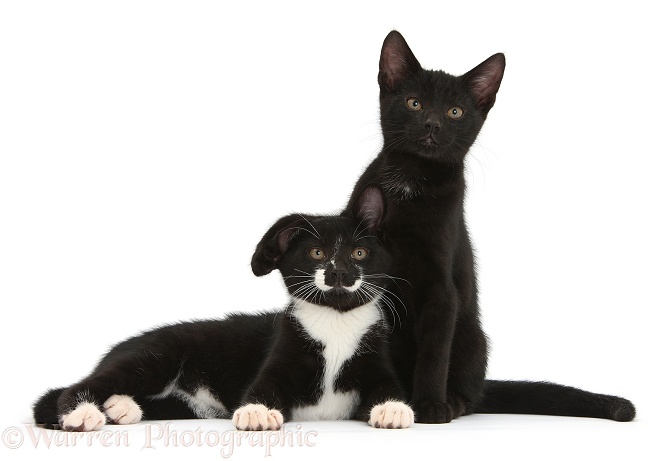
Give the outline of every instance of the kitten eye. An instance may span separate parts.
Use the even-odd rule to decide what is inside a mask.
[[[456,120],[461,118],[462,117],[464,112],[460,107],[454,106],[447,111],[447,116],[452,119]]]
[[[364,259],[368,256],[369,252],[367,249],[360,247],[355,249],[354,249],[352,253],[352,258],[359,261]]]
[[[414,111],[418,111],[422,110],[422,106],[419,99],[415,98],[408,98],[406,102],[409,109]]]
[[[313,259],[317,260],[321,260],[325,258],[325,254],[323,250],[320,248],[313,248],[309,250],[309,256]]]

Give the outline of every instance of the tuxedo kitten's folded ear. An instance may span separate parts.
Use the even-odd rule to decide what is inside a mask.
[[[385,199],[381,189],[377,186],[372,185],[368,185],[360,194],[354,203],[353,210],[353,216],[361,220],[367,227],[371,233],[377,233],[380,229],[385,213]]]
[[[262,276],[268,274],[277,268],[277,264],[288,248],[288,243],[302,225],[306,224],[309,217],[299,214],[292,214],[279,219],[265,234],[258,244],[252,257],[251,266],[253,273],[257,276]]]

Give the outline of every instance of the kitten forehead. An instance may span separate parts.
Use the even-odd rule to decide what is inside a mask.
[[[329,217],[316,220],[311,220],[311,226],[304,228],[298,232],[302,240],[310,244],[320,244],[339,250],[343,245],[352,243],[362,237],[367,237],[369,234],[367,227],[362,221],[346,217],[339,216],[337,217]]]
[[[443,71],[431,70],[421,72],[420,77],[407,82],[403,90],[403,96],[408,97],[412,96],[421,98],[432,103],[440,103],[444,104],[456,102],[463,102],[459,99],[466,99],[461,77],[454,76]]]

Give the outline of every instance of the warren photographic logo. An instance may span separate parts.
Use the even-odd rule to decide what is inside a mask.
[[[225,431],[203,430],[200,426],[193,430],[185,430],[174,427],[173,423],[160,424],[148,423],[143,425],[143,433],[138,428],[115,430],[105,430],[89,432],[71,432],[45,429],[31,424],[8,427],[2,433],[2,443],[6,448],[14,450],[31,448],[36,450],[51,449],[64,449],[85,446],[127,448],[136,447],[142,449],[160,450],[199,447],[217,448],[224,459],[231,458],[236,451],[244,447],[263,450],[264,456],[271,456],[275,450],[308,447],[315,447],[318,433],[314,431],[304,431],[301,424],[286,424],[278,431],[239,431],[231,430]]]

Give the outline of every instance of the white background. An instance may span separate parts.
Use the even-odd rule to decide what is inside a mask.
[[[282,306],[286,298],[278,274],[255,279],[248,264],[257,241],[275,220],[288,212],[334,213],[344,205],[358,176],[379,150],[377,66],[382,39],[394,27],[402,32],[422,65],[460,75],[499,50],[507,55],[507,68],[496,104],[468,160],[467,218],[477,250],[484,326],[492,342],[490,377],[550,380],[632,398],[639,410],[637,423],[593,425],[591,439],[581,436],[573,419],[464,418],[448,426],[480,431],[446,443],[462,452],[491,442],[493,455],[534,456],[526,447],[548,444],[548,454],[566,445],[574,454],[598,449],[607,458],[624,453],[665,452],[653,436],[664,429],[661,384],[665,244],[663,171],[666,166],[663,131],[665,34],[655,2],[409,2],[337,2],[331,7],[309,2],[246,2],[242,7],[226,2],[3,2],[0,8],[0,284],[3,427],[30,420],[30,403],[48,387],[66,385],[80,379],[112,344],[139,331],[169,322]],[[578,434],[567,443],[552,437],[551,422],[567,435]],[[451,429],[416,427],[420,438]],[[32,454],[26,447],[13,454]]]

